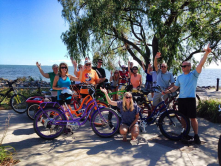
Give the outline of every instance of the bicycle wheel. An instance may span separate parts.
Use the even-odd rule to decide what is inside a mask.
[[[24,113],[27,109],[26,99],[25,96],[24,96],[20,94],[15,94],[11,97],[10,104],[11,106],[14,111],[20,114]]]
[[[218,157],[219,165],[221,165],[221,135],[218,142]]]
[[[66,127],[66,121],[65,123],[59,122],[55,122],[58,120],[66,120],[66,117],[62,111],[58,109],[54,108],[46,108],[42,111],[39,111],[36,115],[33,123],[34,129],[38,136],[44,139],[49,140],[56,138],[61,135]]]
[[[184,116],[184,115],[177,111],[171,110],[167,111],[169,112],[164,112],[160,117],[158,123],[161,133],[167,138],[171,140],[177,141],[181,139],[181,138],[189,133],[190,129],[190,124],[189,119]]]
[[[91,122],[91,126],[95,134],[101,137],[108,138],[106,137],[111,137],[119,130],[120,124],[120,118],[118,113],[114,110],[110,108],[103,108],[98,111],[95,112],[92,116]]]
[[[39,108],[39,104],[31,104],[27,109],[27,116],[32,120],[34,120],[34,117],[37,112],[38,112]]]

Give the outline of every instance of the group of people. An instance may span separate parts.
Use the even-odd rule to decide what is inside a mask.
[[[89,58],[85,58],[84,66],[82,65],[77,65],[76,61],[72,59],[71,60],[74,67],[74,73],[76,77],[73,76],[68,73],[68,67],[66,63],[61,63],[59,66],[55,64],[52,66],[53,72],[49,73],[45,73],[41,68],[41,65],[37,62],[36,64],[40,72],[44,77],[49,78],[51,82],[51,86],[53,90],[57,91],[57,99],[60,104],[63,104],[59,97],[61,90],[69,88],[71,84],[71,80],[78,82],[84,82],[92,84],[97,84],[97,88],[100,88],[103,93],[104,93],[109,104],[113,106],[117,106],[120,110],[121,118],[120,132],[123,136],[123,141],[127,141],[127,135],[130,131],[132,141],[136,141],[137,137],[139,134],[139,128],[138,124],[139,114],[140,109],[137,104],[133,102],[132,95],[129,91],[125,93],[122,101],[118,101],[118,98],[116,94],[112,99],[109,98],[107,90],[101,87],[102,82],[107,82],[105,70],[101,67],[103,62],[102,59],[98,59],[96,67],[92,67],[92,64]],[[145,87],[149,89],[153,86],[159,85],[164,91],[161,93],[154,92],[153,96],[153,106],[157,106],[161,99],[162,94],[166,99],[167,94],[175,92],[179,88],[180,90],[178,102],[178,107],[179,111],[189,118],[190,118],[192,127],[194,132],[194,142],[197,144],[202,144],[198,135],[198,123],[196,117],[196,106],[195,93],[197,84],[197,80],[208,55],[211,51],[210,45],[204,50],[205,54],[198,65],[195,70],[191,71],[191,63],[185,60],[181,65],[183,74],[179,75],[175,83],[173,75],[167,69],[167,63],[162,63],[159,68],[158,60],[161,56],[160,52],[157,53],[154,60],[154,64],[155,72],[150,64],[146,70],[142,62],[142,67],[147,75]],[[110,80],[111,84],[111,90],[114,92],[118,90],[120,83],[129,83],[135,88],[141,86],[142,82],[142,76],[138,72],[138,66],[133,66],[133,62],[128,62],[128,67],[126,67],[119,62],[119,66],[121,67],[122,71],[116,70],[113,72],[111,72]],[[88,91],[84,89],[80,89],[80,93],[83,99],[87,94],[88,96]],[[71,103],[68,99],[67,104]]]

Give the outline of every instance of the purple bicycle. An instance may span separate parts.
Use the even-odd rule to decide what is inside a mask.
[[[104,107],[99,107],[94,96],[95,92],[95,88],[91,85],[82,85],[81,88],[89,90],[89,93],[92,99],[87,105],[81,104],[81,109],[82,116],[76,118],[75,114],[72,114],[65,101],[65,99],[72,95],[66,93],[59,96],[64,102],[66,110],[60,105],[56,102],[45,102],[40,104],[40,110],[36,113],[34,121],[34,129],[38,136],[44,139],[50,140],[58,137],[65,131],[67,126],[71,131],[78,129],[82,125],[84,125],[87,121],[89,116],[91,116],[90,123],[91,127],[96,135],[106,138],[107,137],[111,137],[119,130],[120,124],[120,117],[118,113],[114,110],[110,108]],[[88,97],[84,97],[83,103],[85,103],[85,99]],[[70,118],[67,118],[67,114],[68,116]],[[91,108],[91,104],[93,105]]]

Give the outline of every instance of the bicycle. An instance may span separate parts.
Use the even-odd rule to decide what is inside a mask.
[[[177,141],[181,139],[189,133],[190,129],[190,122],[188,118],[186,117],[181,113],[175,110],[168,110],[169,102],[167,103],[164,101],[163,96],[161,98],[162,100],[163,101],[158,104],[150,115],[146,114],[143,110],[143,108],[141,108],[141,110],[139,114],[140,118],[140,122],[139,123],[141,131],[142,131],[146,132],[145,128],[149,125],[154,123],[157,119],[157,122],[156,123],[160,130],[163,135],[167,138],[171,140]],[[158,88],[158,89],[161,94],[162,90],[159,86]]]
[[[11,82],[7,80],[7,81],[9,88],[4,94],[2,93],[0,93],[0,105],[4,100],[9,94],[9,93],[13,91],[14,94],[10,97],[10,105],[14,111],[20,114],[24,113],[25,112],[27,108],[26,107],[26,97],[20,94],[14,89],[13,84],[17,82],[19,80],[15,79],[17,80],[11,81]]]
[[[91,85],[82,85],[81,88],[85,89],[89,89],[89,94],[83,100],[80,107],[76,110],[73,111],[77,112],[84,108],[83,114],[79,117],[75,117],[75,113],[74,116],[64,100],[71,95],[66,94],[62,94],[59,96],[64,102],[66,110],[56,102],[45,102],[40,104],[40,108],[35,117],[33,125],[34,129],[38,136],[44,139],[50,140],[56,138],[62,134],[66,128],[67,124],[71,126],[71,131],[78,129],[82,125],[86,123],[89,116],[91,115],[90,123],[93,131],[97,135],[101,137],[110,137],[114,135],[119,129],[120,125],[120,117],[118,113],[114,110],[110,108],[104,107],[99,107],[94,97],[95,91],[94,87]],[[87,98],[91,98],[88,101],[86,106],[84,105]],[[47,104],[51,104],[53,107],[47,107]],[[66,115],[67,113],[70,119],[68,120]],[[55,107],[56,104],[59,107]]]

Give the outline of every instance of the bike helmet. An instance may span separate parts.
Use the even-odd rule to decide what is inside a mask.
[[[64,100],[69,97],[72,96],[73,92],[69,89],[65,89],[61,91],[61,95],[59,97],[63,100]]]

